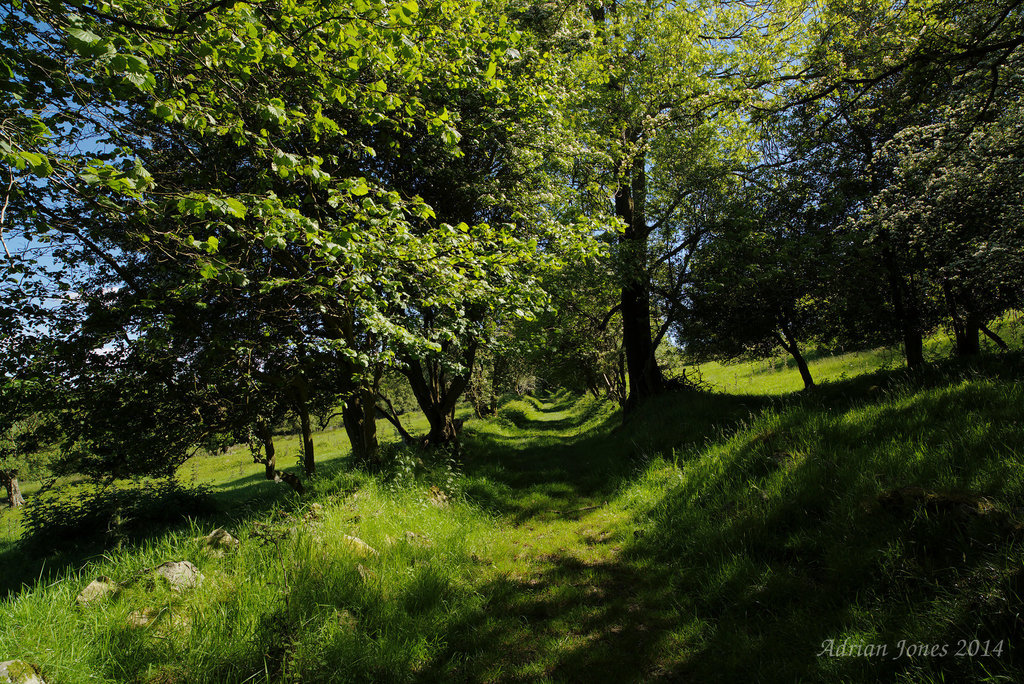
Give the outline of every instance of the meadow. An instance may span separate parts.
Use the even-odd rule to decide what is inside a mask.
[[[546,681],[798,681],[1011,682],[1024,680],[1020,618],[1024,575],[1024,354],[991,352],[971,362],[938,361],[914,376],[896,367],[887,351],[815,358],[816,391],[799,393],[800,375],[783,361],[701,366],[708,389],[664,396],[624,423],[616,405],[562,392],[505,399],[495,417],[467,421],[459,454],[428,454],[387,446],[392,465],[385,476],[349,472],[343,430],[328,430],[316,436],[321,471],[304,498],[266,480],[244,448],[196,457],[178,472],[179,483],[208,485],[207,505],[183,522],[44,552],[24,546],[18,512],[1,512],[0,659],[19,658],[38,666],[48,682]],[[204,574],[196,587],[183,593],[145,579],[166,560],[189,560]],[[117,595],[81,606],[75,596],[98,575],[120,584]],[[211,554],[200,539],[220,526],[240,540],[237,550]],[[280,459],[299,450],[295,437],[279,438]],[[936,337],[930,351],[938,358],[948,341]]]

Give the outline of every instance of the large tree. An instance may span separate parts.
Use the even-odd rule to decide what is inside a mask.
[[[593,36],[592,44],[579,60],[579,75],[585,85],[579,113],[590,133],[588,143],[603,155],[605,173],[593,179],[610,189],[614,212],[623,227],[616,254],[621,289],[619,304],[629,388],[626,412],[667,386],[654,354],[675,315],[681,313],[682,291],[687,283],[686,256],[705,235],[707,214],[705,202],[747,152],[749,107],[773,96],[769,85],[782,76],[791,55],[802,49],[802,24],[797,18],[802,3],[707,2],[682,4],[665,2],[608,0],[589,4],[586,28]]]

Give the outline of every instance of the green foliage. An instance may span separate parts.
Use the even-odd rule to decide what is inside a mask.
[[[24,543],[34,551],[46,551],[81,544],[108,543],[151,533],[155,529],[180,524],[183,520],[210,515],[216,508],[205,485],[184,485],[172,479],[159,480],[144,480],[105,486],[89,483],[66,484],[31,497],[25,507],[23,523]]]

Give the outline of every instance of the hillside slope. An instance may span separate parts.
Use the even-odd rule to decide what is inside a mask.
[[[934,369],[922,377],[891,370],[824,385],[817,392],[776,397],[685,393],[662,398],[624,425],[612,406],[563,394],[507,401],[494,419],[468,423],[459,466],[396,450],[396,465],[385,479],[333,470],[304,499],[290,497],[218,518],[241,543],[222,557],[207,552],[199,539],[216,520],[144,539],[23,589],[0,605],[0,659],[21,658],[38,665],[50,682],[437,681],[841,681],[1020,681],[1024,505],[1024,360],[1019,354]],[[167,560],[191,560],[205,576],[196,588],[179,593],[150,579],[150,569]],[[99,574],[124,586],[117,596],[79,607],[74,597]],[[907,643],[940,647],[935,657],[906,654]],[[841,644],[860,648],[860,656],[838,655]],[[886,646],[886,654],[863,655],[869,645]]]

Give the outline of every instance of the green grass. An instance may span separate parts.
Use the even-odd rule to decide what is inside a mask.
[[[623,425],[617,408],[563,393],[507,400],[495,418],[467,423],[460,466],[389,448],[396,461],[386,478],[348,473],[343,430],[317,436],[322,474],[304,499],[266,481],[244,450],[198,458],[179,472],[181,480],[213,484],[221,509],[215,516],[75,560],[57,564],[0,604],[0,659],[19,657],[38,664],[50,682],[439,681],[947,681],[1023,681],[1021,596],[1024,591],[1024,355],[1013,353],[962,363],[944,362],[914,376],[861,357],[817,360],[821,386],[813,393],[789,393],[795,369],[770,367],[752,376],[749,392],[681,392],[650,403]],[[145,569],[169,559],[194,561],[206,576],[199,589],[178,595],[140,580],[99,606],[77,607],[73,598],[95,575],[106,575],[123,582],[145,577]],[[205,556],[196,538],[222,523],[242,541],[238,552],[219,558]],[[818,657],[825,641],[886,644],[888,657]],[[899,641],[950,646],[947,656],[896,658]],[[999,656],[956,657],[958,641],[1004,644]],[[128,614],[147,608],[159,611],[158,620],[146,630],[127,627]],[[360,556],[344,535],[359,537],[380,553]],[[281,462],[298,449],[293,437],[279,439]]]
[[[691,370],[696,370],[703,381],[716,391],[734,394],[774,395],[800,391],[805,387],[792,357],[781,354],[768,359],[727,363],[708,362],[695,365]],[[883,348],[833,355],[818,355],[812,352],[806,354],[810,371],[816,383],[840,381],[882,369],[897,369],[903,365],[903,357],[898,350]],[[992,325],[992,330],[1002,337],[1012,349],[1024,349],[1024,328],[1019,314],[1012,313]],[[953,344],[949,334],[940,331],[925,341],[925,359],[932,362],[940,362],[951,355]],[[998,347],[986,337],[982,336],[981,343],[984,353],[997,353]]]

